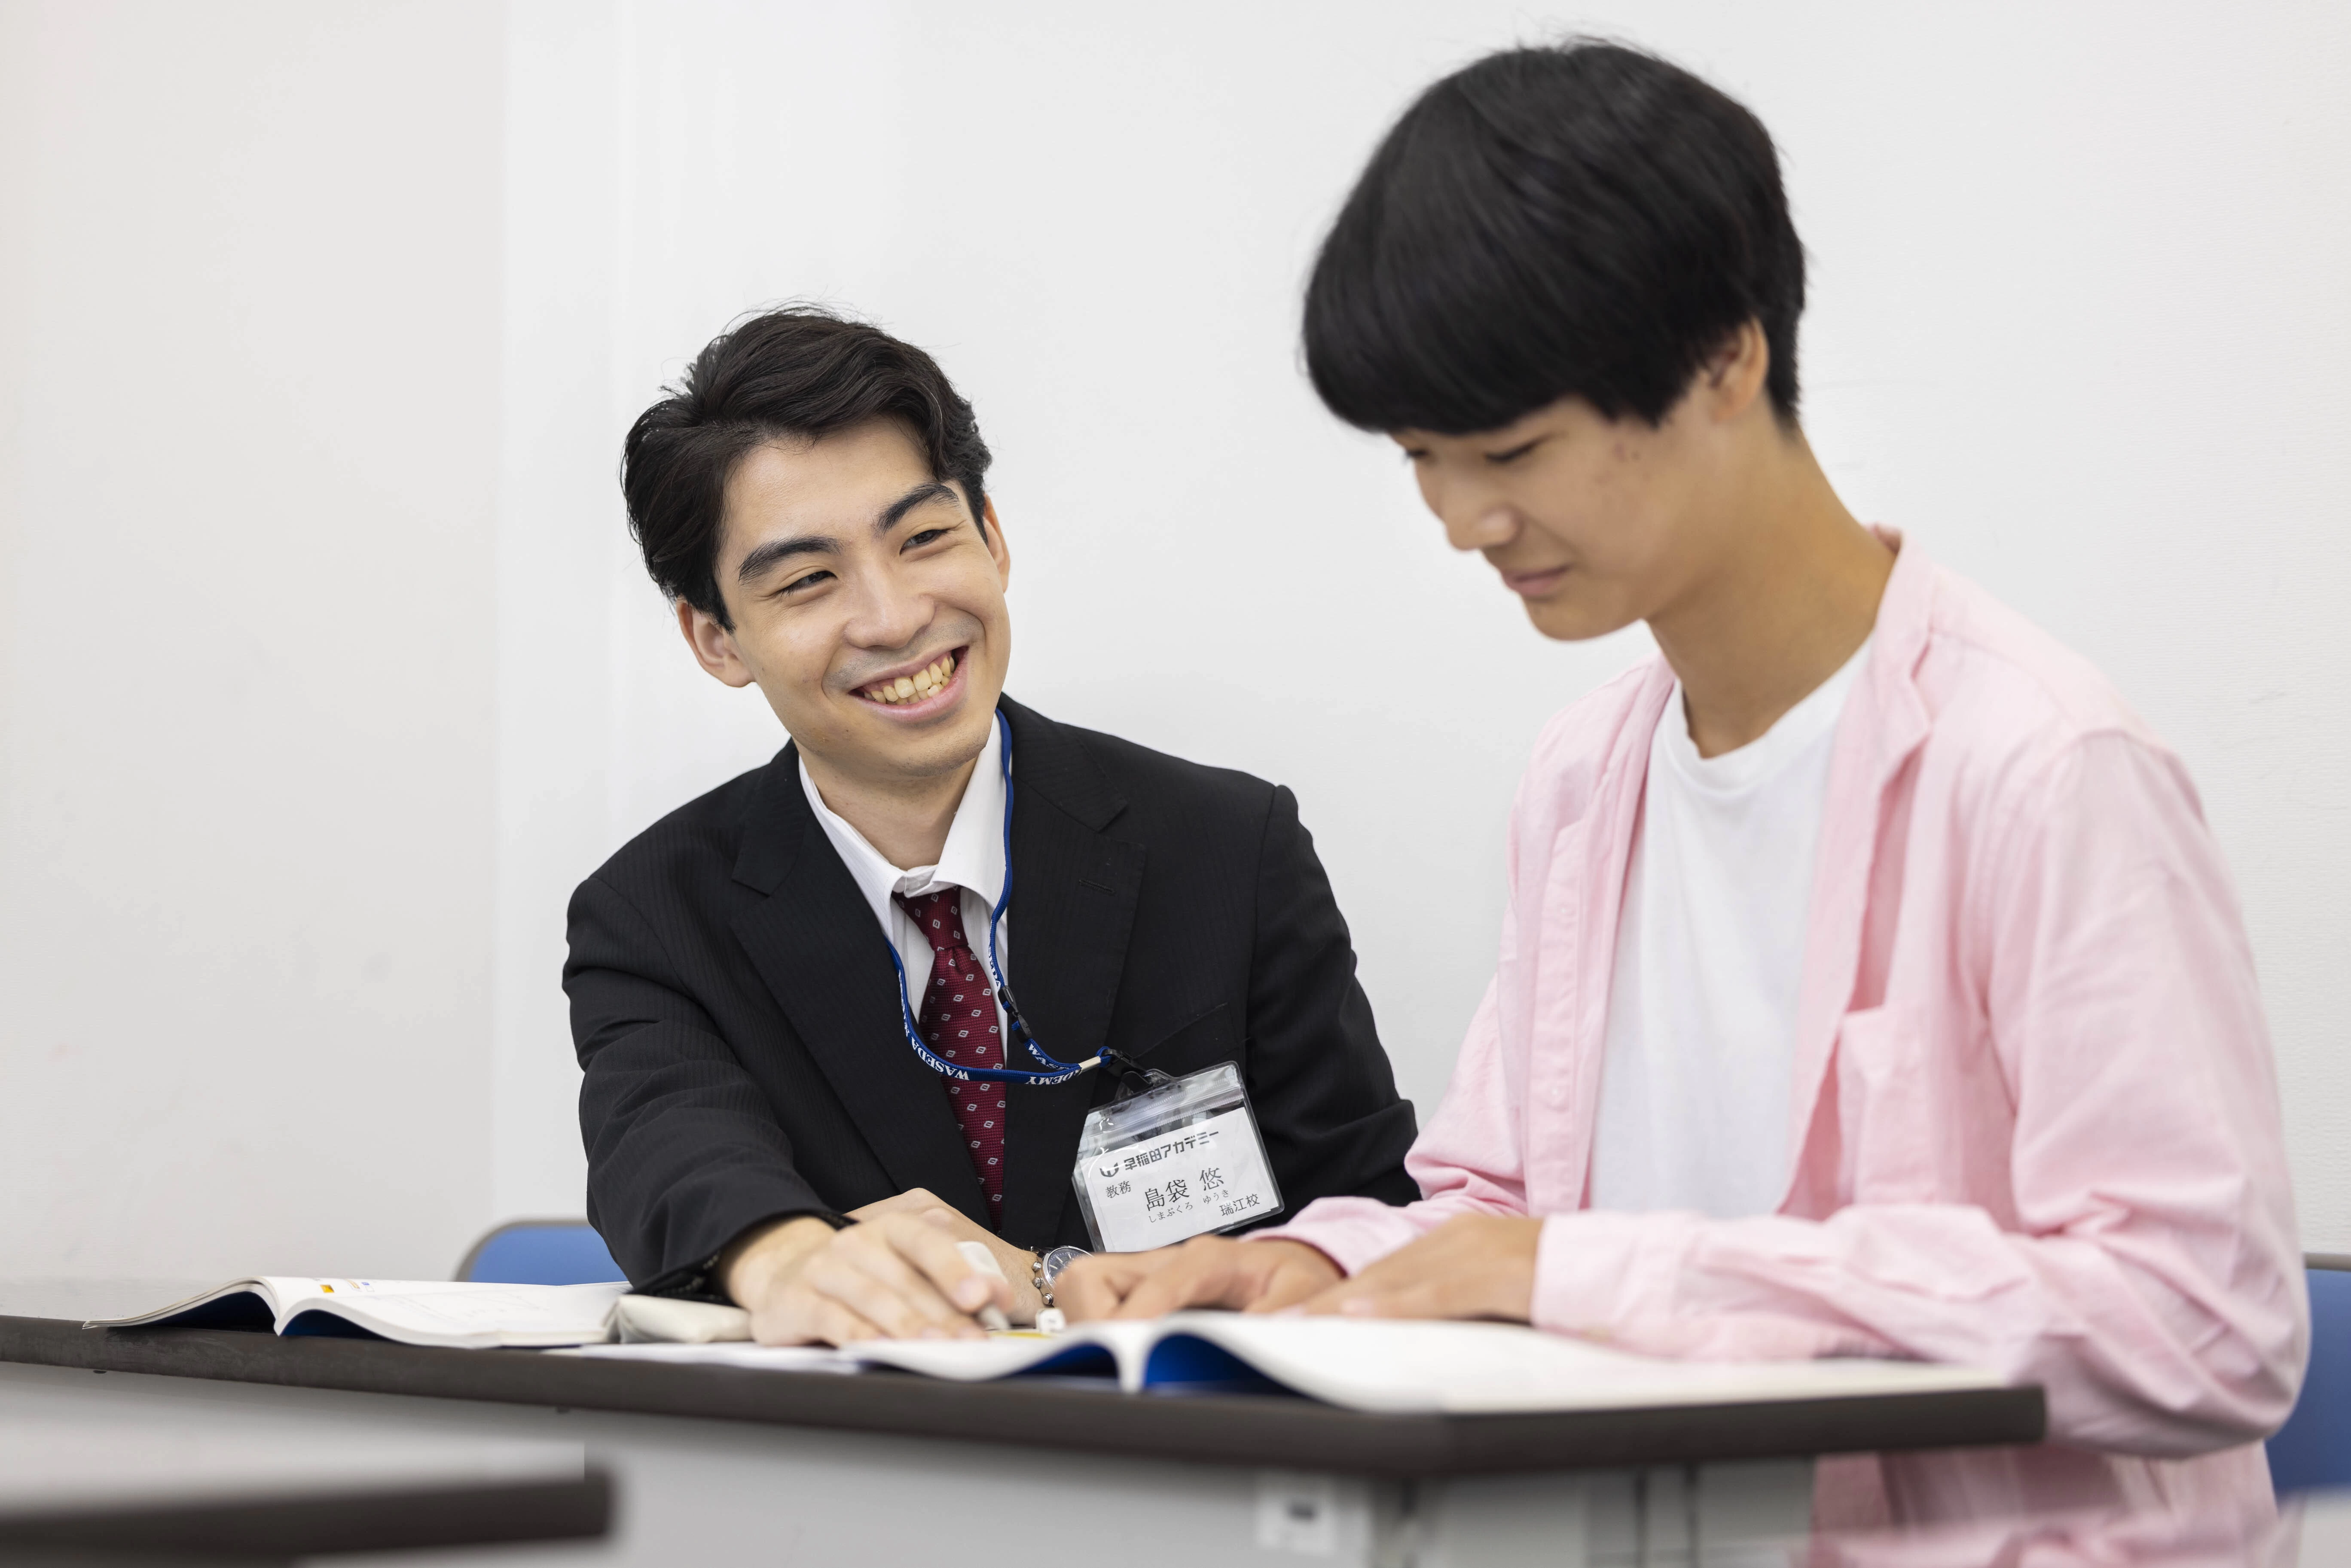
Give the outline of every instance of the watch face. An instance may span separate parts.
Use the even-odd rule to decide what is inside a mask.
[[[1060,1274],[1077,1260],[1090,1255],[1086,1249],[1071,1246],[1063,1246],[1053,1249],[1043,1255],[1041,1261],[1041,1274],[1049,1287],[1054,1283]]]

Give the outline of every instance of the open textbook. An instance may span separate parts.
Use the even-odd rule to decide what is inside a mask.
[[[258,1277],[235,1281],[166,1307],[136,1316],[90,1322],[85,1327],[193,1326],[271,1330],[282,1335],[374,1335],[412,1344],[466,1348],[546,1348],[600,1343],[609,1338],[613,1305],[629,1289],[622,1282],[559,1286],[275,1277]]]
[[[967,1383],[1032,1375],[1097,1378],[1129,1392],[1174,1393],[1277,1386],[1338,1406],[1372,1412],[1472,1414],[1723,1405],[2001,1387],[2001,1378],[1980,1369],[1893,1361],[1842,1360],[1760,1363],[1681,1362],[1648,1358],[1518,1325],[1191,1312],[1150,1321],[1092,1322],[1050,1336],[1015,1332],[970,1341],[865,1341],[837,1351],[731,1343],[600,1344],[579,1350],[584,1356],[800,1372],[887,1367]]]

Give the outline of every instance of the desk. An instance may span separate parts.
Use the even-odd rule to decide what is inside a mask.
[[[328,1438],[149,1421],[107,1401],[27,1400],[0,1385],[0,1564],[57,1562],[280,1563],[320,1554],[592,1538],[605,1533],[611,1514],[611,1486],[605,1475],[589,1469],[578,1442],[491,1442],[345,1432]]]
[[[276,1431],[323,1431],[360,1421],[375,1430],[580,1440],[619,1478],[626,1502],[616,1552],[580,1561],[664,1563],[753,1550],[760,1562],[929,1563],[956,1547],[963,1563],[1037,1566],[1087,1541],[1119,1568],[1412,1564],[1559,1563],[1688,1561],[1691,1544],[1802,1532],[1809,1520],[1811,1461],[1819,1453],[2035,1442],[2045,1427],[2038,1389],[1985,1390],[1715,1407],[1479,1416],[1373,1416],[1274,1396],[1133,1397],[1059,1379],[963,1385],[904,1375],[762,1373],[501,1351],[439,1351],[371,1342],[187,1330],[89,1331],[52,1320],[0,1317],[0,1395],[80,1408],[104,1406],[167,1425],[236,1414]]]

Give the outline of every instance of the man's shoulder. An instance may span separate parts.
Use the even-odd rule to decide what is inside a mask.
[[[776,769],[788,768],[788,752],[760,767],[747,771],[674,810],[630,840],[605,861],[590,877],[623,893],[730,878],[742,851],[746,825],[761,793],[770,787]]]
[[[1167,753],[1111,733],[1049,720],[1099,768],[1105,782],[1128,800],[1263,811],[1277,786],[1263,779],[1241,770],[1206,764]]]

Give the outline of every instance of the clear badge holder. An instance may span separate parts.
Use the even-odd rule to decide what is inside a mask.
[[[1123,1253],[1156,1248],[1260,1221],[1280,1212],[1282,1200],[1262,1145],[1237,1063],[1226,1062],[1177,1080],[1154,1071],[1150,1088],[1090,1112],[1081,1135],[1073,1181],[1095,1250]]]

